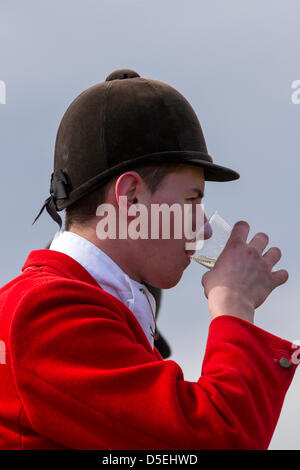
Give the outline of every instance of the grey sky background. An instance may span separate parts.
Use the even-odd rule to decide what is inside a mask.
[[[144,77],[164,81],[178,90],[190,101],[201,123],[209,151],[216,163],[231,167],[242,175],[239,181],[227,183],[207,182],[204,203],[208,215],[216,210],[231,224],[242,219],[248,221],[251,227],[250,239],[256,231],[264,231],[270,235],[270,246],[280,246],[283,256],[277,267],[288,269],[290,276],[288,282],[277,289],[257,311],[256,325],[290,341],[300,340],[299,291],[299,153],[300,106],[292,103],[292,82],[300,78],[299,46],[300,34],[300,2],[269,0],[212,0],[208,1],[146,0],[25,0],[0,0],[0,79],[6,83],[6,105],[0,104],[1,198],[1,212],[0,281],[1,285],[18,275],[30,251],[44,247],[54,235],[58,227],[45,212],[33,227],[32,222],[48,195],[57,127],[67,107],[83,90],[105,79],[111,72],[119,68],[131,68]],[[210,318],[201,283],[205,268],[192,262],[177,287],[164,292],[158,323],[160,329],[168,339],[173,351],[172,359],[179,363],[187,380],[197,380],[200,374]],[[278,425],[271,443],[270,449],[300,449],[300,378],[298,370],[286,398]]]

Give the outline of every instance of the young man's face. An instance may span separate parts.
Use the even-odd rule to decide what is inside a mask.
[[[182,238],[177,240],[174,236],[174,220],[173,213],[170,212],[171,216],[170,233],[170,238],[166,239],[162,238],[162,224],[160,224],[159,239],[152,238],[135,240],[134,261],[138,266],[139,272],[141,279],[156,287],[163,288],[170,288],[176,285],[190,262],[189,256],[192,252],[187,252],[186,243],[193,240],[184,236],[184,228],[182,227]],[[149,217],[149,227],[151,227],[151,205],[165,203],[169,206],[179,203],[184,214],[184,204],[190,205],[192,211],[193,231],[196,227],[196,209],[196,205],[201,203],[204,192],[205,182],[203,169],[192,165],[184,165],[181,171],[168,174],[161,183],[158,189],[152,194],[144,187],[137,195],[138,202],[140,202],[147,206]],[[202,227],[206,219],[201,209],[201,215]],[[203,238],[209,238],[211,234],[206,231]]]

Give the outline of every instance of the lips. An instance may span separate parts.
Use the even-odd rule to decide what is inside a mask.
[[[186,262],[185,270],[188,265],[189,267],[189,265],[191,261],[191,255],[195,252],[191,250],[185,250],[186,258],[185,256]]]
[[[185,250],[185,252],[189,257],[193,255],[196,251],[197,250]]]
[[[188,254],[186,257],[186,264],[185,268],[190,264],[191,260],[190,256]]]

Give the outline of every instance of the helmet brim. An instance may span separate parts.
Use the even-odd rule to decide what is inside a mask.
[[[70,193],[68,198],[57,200],[56,204],[58,212],[69,206],[89,192],[93,190],[113,177],[121,171],[129,171],[141,165],[149,163],[181,163],[198,166],[204,169],[205,180],[210,181],[224,182],[236,180],[240,177],[239,173],[229,168],[214,164],[211,156],[206,153],[198,151],[171,151],[169,152],[158,152],[140,156],[136,158],[119,163],[112,167],[96,175],[72,191]]]

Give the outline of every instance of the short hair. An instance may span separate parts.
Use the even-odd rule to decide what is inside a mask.
[[[123,170],[109,180],[109,181],[93,190],[66,208],[65,217],[65,230],[69,230],[73,224],[84,225],[93,218],[96,214],[97,207],[105,202],[107,194],[111,184],[115,183],[119,176],[129,170]],[[147,187],[152,194],[158,189],[167,175],[181,170],[183,163],[175,163],[167,162],[160,164],[154,164],[150,163],[131,169],[138,173],[144,181]]]

